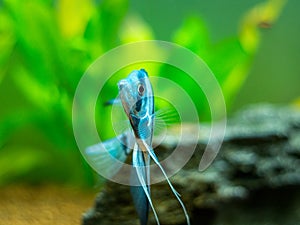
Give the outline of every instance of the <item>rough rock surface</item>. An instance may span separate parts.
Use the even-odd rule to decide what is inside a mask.
[[[199,139],[196,150],[192,158],[181,171],[171,178],[172,183],[181,195],[190,215],[192,224],[211,225],[245,225],[266,224],[271,225],[276,224],[295,225],[300,224],[300,112],[290,107],[286,107],[267,105],[260,105],[247,108],[236,115],[228,121],[225,139],[217,157],[207,170],[201,172],[197,169],[205,146],[205,138]],[[139,224],[131,198],[128,186],[108,182],[96,198],[94,207],[83,215],[83,225]],[[165,181],[151,186],[152,198],[162,224],[178,225],[185,224],[185,219],[182,211]],[[164,141],[156,151],[159,157],[170,154],[176,144],[176,138],[171,137]],[[186,148],[193,144],[187,138],[179,144]],[[156,224],[151,211],[148,224]],[[192,131],[192,127],[186,129]]]

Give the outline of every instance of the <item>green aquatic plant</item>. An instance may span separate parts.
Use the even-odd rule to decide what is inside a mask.
[[[82,159],[78,150],[73,136],[71,114],[73,97],[77,84],[87,68],[97,57],[109,50],[121,44],[148,39],[155,39],[155,35],[150,26],[141,19],[138,14],[128,13],[128,0],[80,1],[62,0],[54,1],[30,0],[26,1],[12,0],[2,0],[0,4],[0,96],[1,103],[0,118],[0,185],[17,180],[23,180],[33,182],[46,182],[50,181],[75,182],[89,184],[93,183],[93,174],[89,168]],[[227,105],[229,110],[233,98],[245,80],[260,41],[260,29],[270,26],[279,14],[284,2],[279,0],[271,0],[250,10],[241,21],[239,35],[214,43],[212,42],[207,26],[200,17],[196,15],[185,18],[183,23],[174,33],[172,41],[188,48],[196,54],[203,58],[216,76],[223,90]],[[193,88],[194,83],[181,71],[166,65],[153,65],[153,70],[160,76],[169,77],[176,82],[180,83],[197,102],[200,118],[209,119],[210,112],[203,93],[195,93]],[[112,79],[104,90],[112,90],[117,93],[116,83]],[[110,116],[100,105],[96,110],[96,115]],[[105,137],[113,136],[111,128],[101,135]],[[110,92],[102,92],[107,99],[114,97]],[[107,123],[102,122],[101,127],[111,126]],[[165,90],[166,95],[171,90]]]
[[[241,19],[237,35],[226,38],[216,42],[213,42],[208,28],[202,19],[196,15],[191,16],[185,19],[181,27],[175,33],[173,38],[174,42],[186,47],[201,57],[208,65],[216,77],[222,89],[228,110],[230,110],[233,101],[237,93],[243,84],[249,72],[254,57],[261,41],[261,30],[271,27],[278,17],[286,1],[284,0],[269,0],[256,6],[248,11]],[[198,102],[197,106],[200,113],[204,119],[209,117],[210,110],[205,98],[204,94],[200,92],[194,100]],[[191,96],[195,96],[192,90],[196,90],[196,87],[192,88],[193,84],[189,83],[186,86],[186,90],[189,91]],[[173,75],[177,71],[172,71],[172,77],[177,77]],[[181,84],[183,83],[178,79]]]

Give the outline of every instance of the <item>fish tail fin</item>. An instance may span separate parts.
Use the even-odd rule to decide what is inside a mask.
[[[133,167],[134,167],[131,172],[131,192],[134,202],[136,210],[140,219],[141,225],[146,225],[148,220],[149,204],[151,208],[155,217],[157,224],[160,225],[158,217],[153,205],[150,194],[149,179],[148,177],[147,179],[148,174],[147,170],[148,168],[145,164],[145,159],[143,155],[143,152],[136,148],[135,148],[133,152]]]
[[[143,187],[139,186],[131,186],[130,190],[133,197],[135,207],[140,220],[141,225],[147,225],[148,218],[149,204],[145,193],[144,192]]]

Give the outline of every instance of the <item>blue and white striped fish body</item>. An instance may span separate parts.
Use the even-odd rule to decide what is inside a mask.
[[[140,219],[141,225],[146,225],[148,220],[149,204],[150,204],[157,219],[156,213],[152,204],[150,193],[150,155],[139,142],[143,140],[148,146],[152,146],[154,110],[154,100],[152,87],[147,74],[145,70],[139,70],[137,71],[133,71],[127,78],[122,80],[118,83],[119,91],[119,95],[125,112],[129,120],[136,139],[136,144],[133,150],[132,162],[133,168],[131,172],[131,191],[136,209]]]
[[[133,160],[132,165],[136,169],[132,171],[131,180],[135,182],[131,188],[135,206],[139,216],[142,225],[146,225],[147,224],[149,204],[152,209],[158,225],[159,224],[159,220],[151,200],[150,191],[150,160],[151,158],[160,169],[167,181],[172,191],[178,200],[182,207],[188,224],[189,225],[190,223],[188,214],[184,205],[180,198],[180,196],[174,188],[167,176],[163,168],[159,162],[152,148],[152,142],[154,118],[154,103],[153,90],[147,72],[143,69],[131,72],[127,78],[122,80],[118,83],[119,91],[119,95],[125,112],[129,120],[136,139],[136,144],[133,150]],[[135,186],[137,182],[139,186]]]

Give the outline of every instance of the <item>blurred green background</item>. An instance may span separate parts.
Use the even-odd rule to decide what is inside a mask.
[[[165,1],[87,0],[83,1],[59,0],[54,1],[30,0],[26,1],[16,0],[1,0],[0,5],[0,170],[0,185],[16,182],[37,183],[57,182],[62,183],[73,183],[79,185],[94,185],[94,174],[81,157],[75,142],[72,130],[72,101],[77,84],[87,68],[96,58],[118,45],[140,40],[155,39],[175,42],[188,48],[204,59],[216,76],[223,90],[229,115],[246,104],[258,102],[291,103],[299,101],[300,66],[298,66],[300,57],[300,25],[299,20],[300,2],[296,0],[285,1],[281,0],[224,1],[220,0],[204,1]],[[209,120],[209,110],[203,94],[196,93],[190,86],[195,85],[180,73],[182,72],[164,65],[159,65],[156,76],[172,75],[173,79],[184,86],[197,104],[199,115],[203,120]],[[109,83],[107,89],[117,93],[116,83]],[[107,116],[99,106],[97,115]],[[116,96],[106,92],[107,100]],[[100,122],[99,129],[109,125]],[[102,136],[111,136],[110,130]]]

